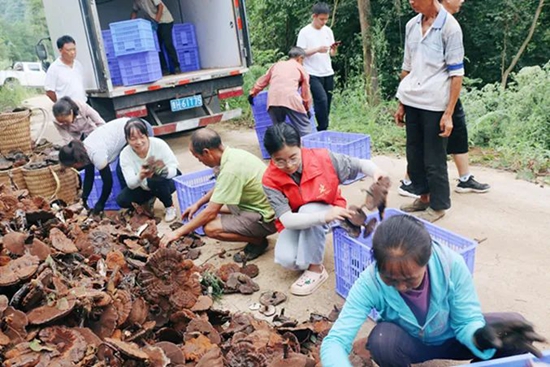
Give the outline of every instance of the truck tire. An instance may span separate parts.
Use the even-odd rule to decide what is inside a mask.
[[[20,84],[19,80],[15,78],[9,78],[5,80],[3,87],[9,90],[13,90],[17,88]]]

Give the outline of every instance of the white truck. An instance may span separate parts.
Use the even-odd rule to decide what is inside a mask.
[[[18,85],[28,87],[43,87],[46,74],[40,62],[15,62],[10,69],[0,71],[0,86],[9,88]]]
[[[225,110],[220,107],[224,99],[243,95],[243,76],[251,62],[251,57],[244,0],[164,0],[165,6],[171,11],[176,23],[192,23],[195,27],[201,70],[166,76],[152,83],[130,86],[113,86],[110,75],[101,31],[109,29],[109,23],[130,19],[133,0],[43,0],[46,19],[53,48],[57,53],[56,39],[66,34],[75,38],[77,49],[77,58],[83,65],[85,72],[85,85],[88,95],[88,102],[107,120],[123,116],[144,118],[152,124],[155,136],[188,130],[240,116],[241,109]]]

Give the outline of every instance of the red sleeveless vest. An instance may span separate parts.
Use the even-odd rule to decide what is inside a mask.
[[[346,200],[342,197],[339,185],[340,182],[327,149],[315,149],[301,148],[302,158],[302,177],[299,187],[290,176],[278,168],[271,162],[270,162],[262,180],[263,185],[281,192],[288,199],[292,212],[297,212],[302,205],[309,203],[317,202],[324,203],[335,206],[346,207]],[[276,219],[276,226],[279,233],[284,227],[280,221]]]

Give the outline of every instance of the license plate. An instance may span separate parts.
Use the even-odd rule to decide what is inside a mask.
[[[194,95],[196,96],[191,96],[172,100],[170,101],[171,111],[174,112],[193,108],[197,107],[201,107],[203,105],[202,96],[200,95]]]

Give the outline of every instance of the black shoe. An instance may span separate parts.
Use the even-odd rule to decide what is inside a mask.
[[[398,194],[401,196],[413,198],[419,198],[420,196],[415,193],[414,188],[412,183],[406,185],[403,180],[401,180],[401,184],[399,188],[398,189]]]
[[[468,180],[465,182],[463,182],[459,180],[459,182],[455,189],[455,192],[460,193],[485,193],[489,191],[490,189],[490,185],[477,182],[474,178],[474,176],[470,176]]]
[[[248,243],[245,247],[243,251],[237,253],[233,256],[233,260],[238,263],[241,263],[246,260],[246,261],[253,260],[257,258],[264,253],[265,253],[269,245],[267,239],[263,239],[265,240],[259,245]]]

